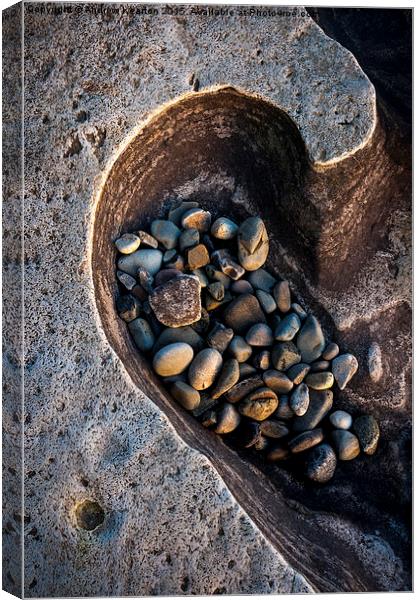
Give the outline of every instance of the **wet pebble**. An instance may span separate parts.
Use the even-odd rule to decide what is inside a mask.
[[[197,390],[203,390],[209,388],[215,381],[221,369],[223,363],[222,356],[219,351],[213,348],[207,348],[200,351],[193,360],[189,368],[188,375],[190,384]]]
[[[211,235],[217,239],[224,240],[230,240],[234,238],[237,234],[239,228],[238,225],[228,218],[226,217],[220,217],[214,222],[211,228]]]
[[[235,333],[241,335],[246,334],[252,325],[259,323],[266,323],[266,319],[264,314],[256,297],[250,294],[242,294],[233,300],[224,311],[223,315],[225,324],[229,327],[233,329]]]
[[[295,313],[291,313],[284,317],[276,328],[274,334],[275,340],[280,341],[291,341],[295,336],[299,330],[301,323],[299,317]]]
[[[194,353],[192,348],[189,344],[183,343],[172,343],[159,350],[155,355],[153,359],[153,367],[156,373],[164,377],[180,374],[189,366],[193,359]]]
[[[275,369],[282,371],[286,371],[291,367],[301,361],[301,356],[299,351],[297,347],[291,342],[283,342],[275,345],[272,352],[272,362]]]
[[[240,402],[238,409],[241,414],[257,421],[262,421],[268,418],[276,409],[278,405],[278,399],[276,393],[264,386],[253,391]]]
[[[268,293],[262,290],[256,290],[256,295],[262,308],[266,314],[272,314],[276,309],[276,304],[274,298]]]
[[[131,254],[123,256],[118,260],[118,268],[134,277],[136,274],[139,267],[143,267],[153,276],[157,274],[161,267],[163,255],[160,250],[150,249],[141,249]]]
[[[151,222],[151,232],[152,236],[160,242],[165,248],[169,250],[175,248],[177,245],[178,239],[181,233],[180,229],[176,226],[173,222],[165,220],[158,219]]]
[[[182,381],[176,381],[170,389],[172,395],[180,405],[182,405],[185,409],[190,411],[195,409],[199,406],[200,402],[200,396],[199,392],[192,387],[186,383]]]
[[[247,343],[243,337],[239,336],[234,336],[230,343],[228,347],[228,352],[240,363],[244,363],[249,359],[252,354],[252,350],[251,346]]]
[[[225,351],[232,340],[234,335],[233,329],[225,327],[222,323],[216,322],[214,326],[208,334],[207,337],[207,342],[208,346],[217,350],[221,353]]]
[[[288,281],[282,281],[277,283],[273,289],[273,296],[275,300],[279,310],[283,313],[287,313],[291,308],[291,297],[289,285]]]
[[[318,390],[324,390],[328,389],[332,387],[334,382],[334,378],[332,373],[325,371],[321,371],[323,372],[310,373],[306,376],[305,381],[308,386],[313,389]]]
[[[178,327],[190,324],[200,319],[201,313],[200,283],[196,277],[188,275],[182,275],[170,280],[156,288],[149,296],[149,302],[158,320],[163,324],[170,327]]]
[[[247,333],[245,338],[247,343],[251,346],[268,346],[272,345],[273,341],[273,335],[272,331],[269,326],[264,323],[257,323],[250,328]]]
[[[271,370],[266,370],[263,374],[263,379],[266,386],[270,388],[278,394],[284,394],[288,392],[293,388],[293,384],[291,380],[282,372],[273,369]]]
[[[374,417],[370,415],[365,415],[355,418],[353,428],[359,440],[363,452],[369,455],[374,454],[377,448],[380,435],[379,425]]]
[[[216,399],[222,396],[226,392],[230,389],[238,382],[240,375],[239,364],[236,359],[229,359],[224,362],[220,374],[217,379],[215,383],[211,393],[211,397]]]
[[[138,318],[133,320],[128,323],[128,327],[137,347],[142,351],[145,352],[149,351],[153,347],[155,338],[152,330],[149,324],[144,318]]]
[[[308,479],[318,483],[325,483],[331,479],[334,475],[337,463],[336,455],[332,447],[328,443],[323,443],[316,446],[308,453],[306,460],[305,474]]]
[[[298,363],[287,370],[287,375],[292,382],[296,385],[300,384],[304,380],[305,376],[309,373],[311,368],[309,364],[303,363]]]
[[[341,410],[337,410],[329,415],[329,421],[335,428],[347,430],[351,428],[352,422],[352,416],[345,411]]]
[[[360,451],[359,441],[355,435],[348,431],[340,429],[336,429],[331,433],[331,437],[339,460],[345,460],[343,461],[351,460],[355,458],[359,455]]]
[[[192,208],[185,213],[182,218],[181,223],[183,228],[186,229],[192,228],[197,229],[201,233],[205,233],[210,229],[211,223],[211,213],[200,208]]]
[[[295,388],[290,397],[289,403],[290,407],[297,416],[303,416],[307,411],[310,403],[309,390],[305,383],[301,383]]]
[[[320,357],[325,347],[325,339],[320,325],[317,319],[313,315],[309,315],[305,321],[297,337],[296,343],[301,353],[301,359],[303,362],[310,363],[314,361]]]
[[[302,452],[311,448],[322,442],[324,438],[323,430],[319,428],[300,433],[300,434],[289,441],[289,448],[293,454]]]
[[[123,254],[131,254],[139,248],[141,241],[137,235],[129,233],[125,233],[115,241],[115,245],[118,251]]]
[[[358,369],[358,362],[356,358],[351,354],[347,353],[337,356],[332,362],[332,372],[338,386],[340,390],[343,390],[355,374]]]
[[[225,434],[230,433],[235,430],[238,426],[240,422],[240,415],[236,409],[232,404],[225,403],[221,408],[217,416],[217,423],[216,427],[214,431],[218,434]]]

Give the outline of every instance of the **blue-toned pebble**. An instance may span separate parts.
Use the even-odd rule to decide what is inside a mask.
[[[155,338],[151,328],[149,324],[146,320],[141,318],[138,318],[128,323],[128,327],[134,339],[136,345],[140,350],[144,352],[149,351],[153,347]]]
[[[130,254],[134,252],[139,248],[141,241],[139,237],[134,234],[129,233],[125,233],[119,238],[115,241],[115,245],[119,252],[123,254]]]
[[[290,313],[284,317],[276,328],[274,334],[275,340],[280,341],[288,341],[292,340],[300,329],[301,323],[299,317],[294,313]]]
[[[256,289],[256,295],[263,309],[266,314],[270,314],[276,310],[276,305],[275,301],[271,295],[263,290],[258,289],[257,291]]]
[[[320,357],[325,347],[325,341],[323,332],[317,319],[313,315],[309,315],[305,321],[296,339],[296,343],[301,353],[301,358],[303,362],[311,363]]]
[[[159,220],[154,220],[151,224],[151,232],[154,237],[168,250],[173,249],[176,247],[181,231],[173,222],[165,220],[161,220],[157,219]]]
[[[122,257],[118,261],[118,268],[134,277],[136,276],[139,267],[143,267],[153,276],[157,274],[161,267],[163,255],[160,250],[150,249],[143,250],[141,249],[133,253]]]
[[[238,225],[228,218],[226,217],[219,217],[213,224],[211,228],[211,234],[216,238],[222,240],[230,240],[234,238],[237,234],[239,228]]]

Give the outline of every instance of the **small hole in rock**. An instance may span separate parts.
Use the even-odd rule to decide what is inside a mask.
[[[104,521],[105,517],[105,513],[101,506],[95,501],[89,500],[85,500],[76,507],[75,512],[76,521],[79,528],[89,531],[92,531],[98,528]]]

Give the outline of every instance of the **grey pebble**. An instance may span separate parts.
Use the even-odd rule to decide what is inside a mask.
[[[300,384],[304,379],[306,375],[310,372],[311,368],[309,364],[305,363],[298,363],[290,368],[287,372],[287,375],[292,382],[296,385]]]
[[[188,248],[193,247],[199,244],[200,240],[200,235],[197,229],[192,228],[188,229],[182,231],[179,238],[179,248],[181,252]]]
[[[154,278],[153,277],[147,270],[142,267],[139,267],[137,271],[137,277],[141,286],[149,293],[151,293],[153,289]]]
[[[123,254],[130,254],[138,249],[140,245],[141,241],[139,237],[134,234],[129,233],[125,233],[115,241],[115,245],[118,251]]]
[[[376,383],[383,377],[382,355],[380,347],[377,342],[373,342],[369,348],[368,353],[368,360],[367,358],[368,365],[368,369],[371,380]]]
[[[305,377],[305,383],[311,388],[315,390],[324,390],[328,389],[332,387],[334,382],[334,377],[332,373],[327,371],[322,371],[320,372],[310,373]]]
[[[225,240],[230,240],[234,238],[237,234],[239,228],[238,225],[228,218],[226,217],[220,217],[214,222],[211,228],[211,233],[216,239]]]
[[[153,346],[155,338],[149,322],[142,318],[138,318],[133,320],[128,323],[128,327],[137,347],[144,352],[150,351]]]
[[[370,415],[365,415],[355,418],[353,428],[359,440],[363,452],[369,455],[374,454],[377,448],[380,435],[379,425],[374,417]]]
[[[133,290],[133,289],[137,284],[137,282],[135,278],[127,273],[119,270],[117,272],[117,277],[121,284],[129,291]]]
[[[291,341],[295,336],[300,329],[301,323],[299,317],[294,313],[290,313],[284,317],[276,328],[274,334],[275,340],[280,341]]]
[[[322,357],[325,360],[331,361],[334,358],[339,354],[339,347],[336,343],[332,342],[328,344],[323,352]]]
[[[232,404],[225,403],[221,408],[217,416],[217,424],[215,429],[215,433],[220,434],[225,434],[230,433],[235,430],[238,426],[241,419],[240,415],[236,409]]]
[[[292,430],[298,432],[314,429],[322,420],[331,409],[333,405],[333,393],[329,390],[321,391],[309,390],[309,406],[307,411],[303,416],[294,418]]]
[[[272,345],[273,341],[273,335],[272,331],[268,325],[264,323],[258,323],[251,326],[247,333],[245,338],[247,343],[251,346],[263,347]]]
[[[189,366],[193,359],[194,353],[192,348],[189,344],[183,343],[171,343],[158,351],[153,358],[153,368],[157,374],[166,377],[180,374]]]
[[[269,293],[273,288],[277,282],[277,281],[269,272],[262,268],[260,268],[248,274],[247,278],[252,287]]]
[[[336,455],[332,447],[328,443],[323,443],[312,448],[308,454],[306,459],[305,474],[308,479],[318,483],[324,483],[328,481],[333,477],[337,463]]]
[[[243,379],[248,377],[256,373],[257,369],[251,365],[247,363],[240,363],[239,367],[240,371],[240,379]]]
[[[118,297],[116,304],[116,308],[119,315],[124,321],[128,322],[132,321],[138,317],[140,313],[141,309],[141,304],[139,300],[135,297],[129,294]]]
[[[141,246],[144,246],[150,248],[157,249],[158,247],[158,241],[151,235],[147,232],[141,230],[137,232],[137,236],[138,236],[141,242]]]
[[[180,235],[180,230],[173,222],[165,220],[158,219],[151,222],[151,233],[155,239],[157,239],[165,248],[169,250],[175,248],[177,245],[178,239]]]
[[[283,313],[287,313],[291,308],[291,297],[289,285],[288,281],[279,281],[273,289],[273,295],[276,302],[279,310]]]
[[[206,273],[207,275],[210,280],[213,280],[218,281],[222,283],[225,289],[229,289],[231,284],[231,279],[221,271],[217,270],[213,265],[208,265],[205,267]]]
[[[296,339],[296,343],[301,353],[301,359],[303,362],[310,363],[319,358],[324,350],[325,344],[324,334],[318,321],[313,315],[309,315],[305,321]]]
[[[163,255],[163,264],[166,264],[170,262],[175,258],[177,254],[177,250],[176,249],[172,249],[170,250],[166,250]]]
[[[301,361],[301,356],[299,351],[297,347],[291,342],[283,342],[275,345],[272,352],[272,362],[275,369],[282,371],[287,371],[291,367]]]
[[[232,281],[232,282],[230,286],[231,293],[238,294],[252,293],[255,291],[254,290],[251,284],[247,281],[243,279],[238,279],[240,280]]]
[[[301,383],[295,388],[290,397],[289,403],[290,407],[297,416],[303,416],[307,411],[310,403],[309,390],[305,383]]]
[[[211,393],[211,397],[217,399],[234,386],[239,380],[240,375],[239,364],[236,359],[229,359],[224,362],[221,371],[215,383]]]
[[[153,276],[157,274],[161,267],[163,255],[160,250],[152,249],[141,249],[129,255],[122,256],[118,261],[118,268],[132,276],[135,276],[139,267],[143,267]]]
[[[352,424],[352,416],[345,411],[341,410],[337,410],[329,415],[329,421],[335,428],[349,430]]]
[[[208,346],[217,350],[222,354],[227,348],[233,338],[234,334],[233,329],[225,327],[222,323],[216,322],[211,330],[207,336],[207,342]]]
[[[195,409],[199,406],[200,402],[200,396],[199,392],[192,387],[186,383],[182,381],[177,381],[170,387],[171,394],[176,400],[180,404],[187,410],[191,411]]]
[[[194,201],[184,201],[180,202],[176,202],[173,206],[169,211],[168,215],[168,219],[173,222],[180,227],[182,218],[185,214],[185,213],[194,208],[198,208],[199,204]]]
[[[180,342],[189,344],[193,348],[194,352],[197,352],[204,348],[205,342],[203,338],[190,326],[182,326],[184,327],[173,328],[169,327],[164,329],[159,336],[156,341],[153,348],[153,354],[157,353],[163,347],[173,343]]]
[[[307,313],[299,303],[292,303],[291,305],[291,309],[297,314],[301,321],[307,318]]]
[[[218,281],[212,283],[207,286],[208,291],[215,300],[219,301],[223,300],[225,293],[224,287],[222,283]]]
[[[355,435],[348,431],[340,429],[335,429],[337,430],[332,431],[331,436],[337,455],[339,459],[344,461],[351,460],[355,458],[359,455],[360,451],[359,441]]]
[[[271,369],[273,370],[266,370],[263,374],[263,379],[266,386],[274,390],[278,394],[283,394],[289,392],[293,387],[293,383],[283,372]]]
[[[234,336],[230,343],[228,347],[228,352],[240,363],[244,363],[249,359],[252,354],[252,349],[242,336]]]
[[[207,348],[200,351],[193,360],[189,368],[188,375],[190,384],[197,390],[203,390],[209,388],[215,381],[221,369],[223,363],[222,356],[219,351],[213,348]]]
[[[264,314],[256,297],[250,294],[242,294],[234,299],[227,307],[224,311],[223,315],[225,324],[233,329],[235,333],[241,335],[246,334],[251,326],[258,323],[266,323],[266,319]]]
[[[266,314],[270,314],[276,310],[276,304],[274,298],[268,293],[263,290],[258,289],[256,292],[256,296],[258,299],[262,308]]]
[[[206,288],[209,284],[208,278],[207,277],[203,269],[199,268],[201,269],[196,269],[192,271],[192,274],[196,276],[199,280],[201,288]],[[224,290],[224,285],[223,288]]]
[[[355,374],[358,369],[358,362],[356,358],[352,354],[346,353],[338,356],[332,362],[332,372],[338,386],[340,390],[343,390]]]

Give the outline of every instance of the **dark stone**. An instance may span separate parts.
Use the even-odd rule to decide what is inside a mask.
[[[150,304],[158,320],[165,325],[171,327],[178,327],[190,324],[200,319],[201,311],[200,285],[197,277],[186,275],[181,275],[156,288],[149,297]]]
[[[217,350],[222,354],[227,348],[234,336],[233,330],[225,327],[222,323],[216,322],[214,326],[208,334],[207,337],[207,342],[208,346]]]
[[[242,294],[232,301],[225,310],[223,315],[225,323],[228,327],[232,328],[236,334],[244,335],[252,325],[259,323],[266,323],[266,319],[264,314],[256,297],[250,294]]]

